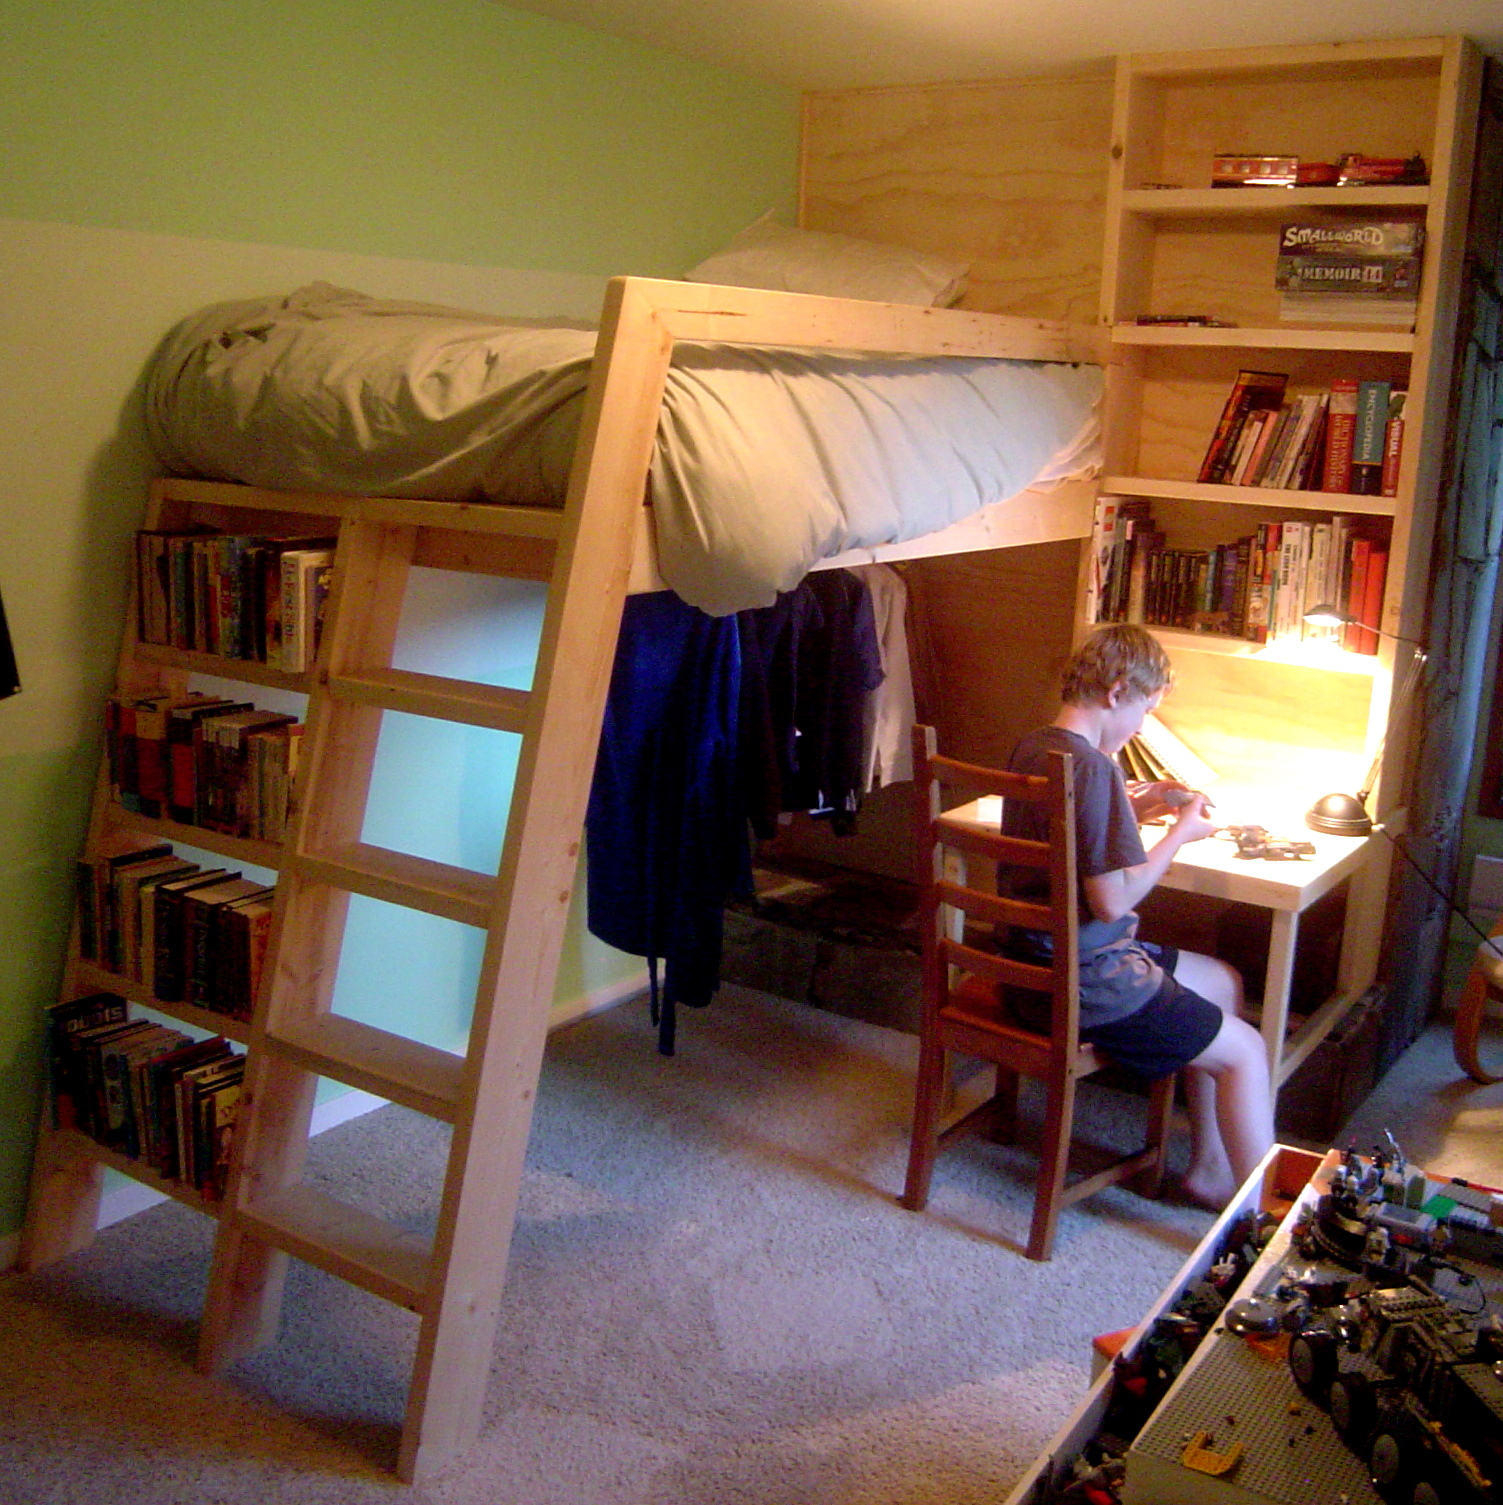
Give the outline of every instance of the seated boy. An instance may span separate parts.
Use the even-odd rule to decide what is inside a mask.
[[[1184,1069],[1192,1155],[1180,1189],[1191,1201],[1216,1210],[1224,1206],[1272,1144],[1272,1107],[1266,1052],[1260,1036],[1239,1014],[1243,995],[1238,972],[1214,958],[1138,940],[1135,908],[1159,881],[1183,845],[1212,834],[1206,797],[1175,784],[1127,785],[1114,757],[1155,709],[1171,681],[1172,672],[1162,646],[1141,627],[1122,625],[1099,629],[1064,670],[1062,705],[1052,724],[1024,737],[1010,762],[1014,772],[1044,774],[1053,750],[1073,755],[1080,904],[1080,1033],[1119,1063],[1151,1080]],[[1008,802],[1003,829],[1016,836],[1047,839],[1044,813],[1021,802]],[[1051,938],[1045,933],[1013,929],[1005,948],[1019,959],[1047,962]],[[1038,899],[1048,876],[1005,867],[998,888],[1016,898]],[[1146,852],[1138,830],[1139,821],[1171,815],[1166,833]]]

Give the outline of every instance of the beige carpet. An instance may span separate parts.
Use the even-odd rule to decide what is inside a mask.
[[[305,1267],[295,1265],[279,1344],[221,1379],[199,1378],[190,1365],[211,1233],[206,1221],[167,1205],[102,1232],[91,1249],[42,1274],[0,1282],[0,1500],[9,1505],[129,1501],[147,1505],[341,1505],[399,1499],[457,1505],[705,1504],[975,1505],[1000,1501],[1087,1386],[1090,1336],[1131,1323],[1157,1295],[1209,1224],[1209,1216],[1112,1190],[1065,1214],[1055,1261],[1039,1266],[1020,1257],[1030,1198],[1027,1156],[978,1143],[942,1160],[931,1210],[920,1217],[898,1208],[914,1047],[908,1037],[730,988],[710,1010],[684,1019],[678,1058],[660,1059],[636,1004],[562,1032],[550,1045],[482,1437],[473,1451],[432,1486],[409,1491],[391,1477],[416,1319]],[[314,1154],[317,1178],[362,1204],[422,1227],[441,1165],[443,1137],[431,1123],[391,1107],[320,1137]],[[1449,1153],[1463,1120],[1467,1170],[1481,1175],[1487,1116],[1503,1111],[1488,1090],[1450,1092],[1433,1053],[1413,1077],[1407,1057],[1386,1086],[1405,1115],[1398,1131],[1417,1160],[1433,1146],[1413,1108],[1431,1095],[1437,1148]],[[1141,1113],[1140,1101],[1099,1090],[1087,1099],[1091,1129],[1105,1142]]]

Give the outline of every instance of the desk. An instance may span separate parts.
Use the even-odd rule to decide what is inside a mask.
[[[1375,975],[1383,909],[1381,889],[1387,864],[1375,862],[1375,839],[1328,836],[1299,829],[1297,834],[1317,847],[1313,858],[1281,862],[1239,858],[1233,842],[1213,837],[1182,846],[1159,886],[1247,904],[1270,910],[1272,927],[1260,1028],[1268,1054],[1275,1092],[1370,986]],[[1336,991],[1305,1021],[1293,1037],[1285,1039],[1300,915],[1322,896],[1348,878],[1351,882]],[[1000,823],[1001,801],[994,797],[969,802],[945,813],[952,818],[994,831]],[[1156,838],[1151,827],[1145,831],[1145,845],[1152,846]]]

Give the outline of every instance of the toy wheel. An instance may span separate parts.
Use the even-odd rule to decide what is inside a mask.
[[[1333,1335],[1321,1329],[1313,1329],[1296,1334],[1291,1340],[1288,1357],[1290,1371],[1300,1387],[1318,1398],[1325,1394],[1335,1376],[1337,1365],[1337,1345]]]
[[[1398,1498],[1396,1492],[1405,1475],[1407,1462],[1404,1446],[1399,1438],[1393,1431],[1382,1428],[1373,1439],[1369,1454],[1369,1465],[1374,1484],[1390,1499]]]
[[[1371,1383],[1361,1374],[1355,1371],[1338,1374],[1332,1382],[1329,1393],[1329,1412],[1334,1428],[1349,1446],[1358,1447],[1370,1431],[1375,1419],[1375,1404]]]

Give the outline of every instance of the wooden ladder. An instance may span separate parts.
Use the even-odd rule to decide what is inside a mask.
[[[309,699],[305,759],[278,883],[262,1026],[250,1043],[243,1127],[223,1207],[206,1307],[199,1362],[212,1371],[256,1349],[273,1336],[289,1254],[417,1312],[421,1323],[397,1470],[404,1479],[422,1479],[475,1439],[479,1426],[555,976],[650,455],[653,424],[619,422],[648,402],[656,410],[663,372],[623,370],[618,363],[598,363],[586,402],[579,453],[564,513],[433,504],[452,521],[432,528],[407,520],[402,508],[369,507],[342,523],[320,669]],[[498,873],[491,877],[363,843],[361,831],[382,712],[389,710],[520,733],[520,757]],[[347,902],[351,893],[440,915],[487,932],[467,1052],[463,1058],[330,1012]],[[301,1181],[316,1078],[323,1074],[452,1124],[452,1141],[434,1237],[423,1241]],[[408,569],[416,561],[464,570],[549,578],[549,593],[532,690],[524,692],[397,670],[391,661]],[[622,305],[619,288],[605,310],[601,339],[608,348]]]
[[[121,656],[120,687],[139,693],[145,682],[181,690],[192,670],[308,690],[304,747],[283,845],[241,841],[121,811],[101,777],[89,843],[119,831],[170,838],[279,869],[270,936],[256,1013],[242,1033],[248,1056],[233,1163],[219,1221],[200,1344],[199,1367],[213,1372],[273,1341],[289,1255],[416,1312],[421,1321],[397,1468],[406,1481],[427,1477],[472,1442],[479,1431],[515,1209],[591,778],[672,339],[616,339],[623,319],[652,324],[653,310],[620,281],[607,294],[599,344],[611,356],[594,364],[564,510],[280,493],[209,482],[165,481],[154,485],[148,527],[204,522],[231,533],[334,521],[339,535],[318,660],[312,675],[294,680],[262,666],[136,643],[132,619]],[[361,841],[383,711],[393,711],[519,734],[520,758],[497,872],[492,876]],[[466,1054],[460,1056],[333,1012],[331,1003],[351,894],[427,912],[487,933]],[[417,1237],[302,1181],[315,1087],[323,1075],[453,1125],[434,1237]],[[396,669],[392,661],[409,572],[413,565],[547,581],[548,595],[532,689],[524,691]],[[34,1268],[85,1244],[92,1234],[102,1166],[112,1165],[196,1206],[202,1199],[70,1131],[53,1131],[49,1118],[40,1134],[21,1263]],[[74,949],[66,997],[117,981],[81,963]],[[201,1009],[160,1005],[193,1023],[216,1025]]]

